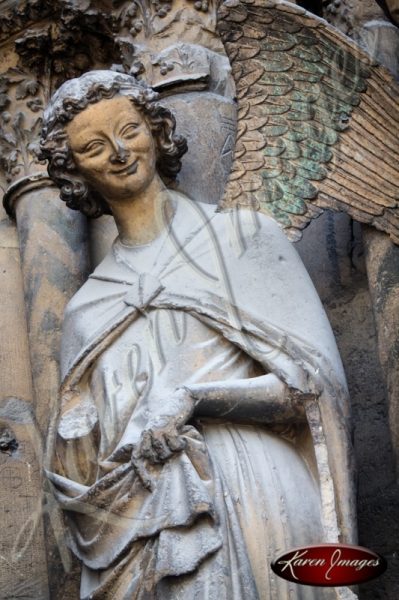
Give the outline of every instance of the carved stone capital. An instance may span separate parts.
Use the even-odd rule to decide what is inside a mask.
[[[38,140],[42,124],[42,111],[46,100],[45,83],[33,74],[20,67],[12,67],[0,76],[0,166],[5,182],[9,184],[38,170],[45,170],[45,164],[39,160],[36,153]]]

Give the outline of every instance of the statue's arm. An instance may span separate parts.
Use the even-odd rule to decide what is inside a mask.
[[[306,396],[294,390],[292,390],[275,375],[271,373],[252,378],[182,385],[173,392],[166,394],[160,406],[159,414],[150,421],[142,434],[139,444],[131,448],[132,452],[131,459],[144,485],[151,490],[152,483],[142,460],[148,460],[153,463],[166,461],[173,453],[183,450],[185,446],[184,434],[186,425],[193,416],[245,421],[252,421],[279,424],[296,422],[306,420],[302,401]]]
[[[242,379],[215,381],[181,385],[173,392],[165,394],[159,404],[159,413],[153,417],[148,425],[148,429],[162,429],[172,423],[176,424],[177,430],[182,427],[193,417],[205,417],[232,420],[261,422],[271,424],[294,422],[305,420],[305,414],[303,402],[309,395],[290,388],[273,373],[269,373],[255,377]]]
[[[270,373],[251,378],[192,384],[183,386],[194,400],[194,412],[195,416],[246,420],[267,423],[282,423],[301,420],[305,418],[303,406],[299,393],[293,391],[274,374]]]

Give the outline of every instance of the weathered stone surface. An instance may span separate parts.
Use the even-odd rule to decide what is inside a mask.
[[[390,14],[397,24],[399,24],[399,1],[397,0],[385,0],[387,6],[390,13]]]
[[[188,146],[188,151],[183,160],[176,189],[195,199],[212,204],[218,204],[222,197],[232,164],[236,132],[236,107],[232,101],[221,96],[209,93],[196,94],[192,93],[165,98],[164,104],[172,110],[176,117],[178,132],[186,137]]]
[[[393,22],[399,25],[399,4],[398,0],[376,0],[381,7],[385,10],[387,15],[391,18]]]
[[[16,185],[9,201],[15,209],[22,265],[24,301],[27,319],[34,399],[35,423],[46,441],[36,458],[41,468],[46,465],[44,450],[51,439],[51,418],[56,414],[59,383],[59,350],[62,320],[65,306],[73,292],[87,276],[88,254],[84,220],[81,215],[67,211],[60,201],[57,189],[46,186],[46,180],[40,179],[30,185],[29,178],[20,186]],[[51,494],[46,493],[46,538],[49,563],[53,566],[49,571],[51,596],[72,600],[76,595],[76,579],[69,578],[69,586],[73,588],[70,596],[65,590],[65,596],[60,595],[60,586],[69,588],[63,584],[66,573],[71,573],[72,565],[70,553],[66,546],[64,527]]]
[[[399,78],[399,30],[386,16],[383,11],[374,0],[367,0],[367,1],[357,2],[353,11],[353,37],[367,48],[371,55],[383,65],[390,70],[395,77]]]
[[[396,598],[399,592],[396,551],[399,522],[399,512],[396,498],[399,492],[396,480],[394,459],[389,422],[389,409],[384,372],[380,366],[378,341],[373,308],[375,297],[370,295],[365,258],[365,252],[360,225],[354,223],[345,216],[326,212],[305,231],[302,239],[296,245],[323,302],[335,334],[347,377],[353,414],[354,444],[357,472],[358,542],[383,554],[389,562],[389,569],[384,577],[360,586],[359,597],[364,600]],[[380,233],[370,230],[373,237],[394,249],[393,245]],[[384,280],[385,295],[390,296],[389,276],[387,271]],[[382,280],[378,281],[377,289],[382,289]],[[375,265],[380,265],[377,252]],[[392,326],[392,336],[398,328]]]
[[[337,336],[344,360],[355,411],[355,443],[359,474],[358,512],[359,516],[359,536],[360,542],[379,551],[387,557],[390,566],[386,576],[374,582],[361,586],[360,598],[366,600],[396,598],[399,593],[399,582],[397,566],[397,546],[399,519],[397,498],[399,491],[394,467],[398,460],[398,411],[397,400],[399,387],[398,376],[397,346],[399,310],[399,287],[397,283],[397,248],[383,235],[366,227],[362,230],[365,246],[365,267],[368,278],[369,294],[363,293],[368,309],[359,325],[355,324],[362,311],[357,303],[348,325],[348,336]],[[371,53],[398,75],[399,31],[389,22],[375,1],[349,1],[329,3],[336,9],[327,15],[334,23],[367,45]],[[346,324],[345,313],[337,312],[338,322]],[[374,323],[370,322],[370,314],[374,314]]]
[[[396,479],[394,460],[388,417],[388,404],[384,381],[384,374],[380,368],[377,337],[373,315],[373,302],[370,294],[364,266],[353,270],[351,281],[336,290],[325,306],[336,337],[339,348],[345,367],[352,404],[354,433],[354,443],[357,474],[357,502],[359,543],[384,555],[388,561],[389,567],[387,572],[383,577],[359,587],[359,599],[364,600],[383,600],[397,598],[399,591],[399,581],[397,573],[397,542],[399,531],[399,511],[397,499],[399,491]]]
[[[32,367],[35,395],[38,399],[36,407],[36,417],[43,431],[47,430],[50,418],[56,407],[59,378],[59,348],[62,322],[64,309],[72,293],[87,276],[87,266],[85,222],[81,216],[66,210],[60,201],[57,189],[45,186],[35,190],[22,189],[16,203],[16,214],[24,282],[24,295],[27,314]]]
[[[366,230],[365,235],[367,270],[378,334],[379,356],[385,379],[386,392],[390,401],[389,412],[393,445],[396,456],[397,464],[399,459],[399,361],[399,249],[383,236],[371,230]]]
[[[17,233],[15,227],[1,209],[0,236],[1,340],[0,349],[0,512],[1,527],[0,548],[1,563],[0,574],[0,597],[4,599],[21,597],[49,599],[47,567],[43,533],[42,504],[42,439],[33,415],[33,398],[28,341]]]
[[[0,513],[2,534],[0,544],[1,563],[0,582],[1,586],[0,597],[4,599],[23,597],[49,599],[47,563],[44,547],[42,508],[41,436],[34,419],[31,402],[13,397],[3,397],[0,407]]]
[[[353,239],[353,222],[346,214],[335,214],[330,211],[326,211],[304,231],[303,236],[295,245],[302,259],[323,303],[328,304],[343,287],[351,283],[353,275],[352,249]]]

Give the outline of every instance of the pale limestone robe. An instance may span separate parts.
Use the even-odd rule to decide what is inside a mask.
[[[128,248],[117,240],[108,256],[72,300],[66,312],[62,354],[63,383],[61,391],[62,407],[58,427],[56,474],[50,474],[70,528],[70,546],[83,563],[81,598],[110,599],[284,600],[337,597],[334,592],[287,583],[273,574],[269,564],[277,554],[295,546],[337,540],[353,541],[346,385],[342,367],[330,327],[312,284],[296,252],[272,219],[247,211],[216,215],[213,209],[175,193],[177,208],[169,230],[148,247]],[[136,443],[152,416],[165,413],[164,401],[170,391],[182,384],[252,377],[272,371],[292,388],[319,398],[309,412],[314,438],[305,424],[292,439],[261,424],[250,424],[251,413],[238,422],[213,419],[193,420],[185,430],[186,450],[173,455],[164,465],[147,466],[156,485],[152,492],[143,488],[129,461],[129,448]]]

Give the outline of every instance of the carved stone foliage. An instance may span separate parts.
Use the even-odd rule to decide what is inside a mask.
[[[179,16],[175,10],[176,0],[134,0],[133,2],[115,1],[114,5],[120,9],[116,11],[117,18],[122,26],[129,29],[130,34],[134,37],[142,37],[149,38],[159,34],[169,28],[172,22],[175,23]],[[214,7],[215,2],[212,0],[187,0],[188,6],[190,6],[190,1],[194,9],[199,12],[210,13],[210,8]]]
[[[77,17],[83,17],[83,21],[81,25],[85,25],[86,21],[92,22],[97,20],[104,11],[109,12],[110,8],[106,8],[107,4],[111,6],[111,2],[92,2],[84,0],[3,0],[0,4],[0,40],[4,40],[34,23],[44,19],[50,18],[55,22],[60,22],[67,24],[76,21]],[[101,10],[97,7],[91,6],[95,4],[101,5]]]
[[[29,23],[47,16],[51,10],[51,3],[47,0],[26,0],[20,1],[16,0],[3,0],[0,5],[0,39],[4,40],[12,34],[20,30]]]
[[[51,23],[45,26],[27,30],[15,43],[16,50],[23,65],[31,70],[41,75],[46,74],[50,77],[52,90],[58,87],[67,79],[78,76],[91,68],[100,68],[108,64],[115,57],[112,52],[113,46],[110,41],[99,36],[92,32],[83,30],[76,30],[63,24]]]
[[[36,164],[41,164],[36,154],[37,142],[42,123],[41,114],[45,100],[44,84],[37,78],[22,68],[12,67],[0,77],[0,164],[5,174],[6,182],[10,182],[14,179],[29,175]]]
[[[185,81],[185,88],[191,81],[190,89],[198,89],[200,81],[204,84],[223,79],[223,75],[215,75],[215,72],[226,71],[226,67],[223,63],[224,50],[216,31],[216,11],[218,2],[214,0],[161,0],[136,0],[132,2],[123,2],[118,4],[114,12],[114,17],[118,34],[115,39],[121,58],[121,70],[143,78],[156,87],[166,87]]]
[[[101,63],[101,54],[107,52],[108,66],[113,63],[122,64],[125,71],[130,71],[132,64],[132,56],[139,57],[145,54],[159,52],[172,43],[182,39],[186,43],[199,44],[214,51],[223,53],[223,49],[216,32],[216,16],[217,0],[106,0],[101,2],[97,0],[56,0],[51,4],[46,0],[27,0],[3,3],[7,6],[0,8],[0,38],[6,39],[11,34],[42,19],[51,21],[52,26],[63,30],[61,46],[56,50],[61,53],[64,66],[77,46],[81,54],[94,53]],[[42,31],[24,35],[24,46],[35,51],[48,47],[48,36]],[[91,61],[90,66],[86,64],[80,72],[94,66]],[[58,38],[60,33],[53,33],[52,37]],[[75,73],[67,73],[66,79]],[[135,65],[136,74],[140,69]],[[80,56],[80,63],[85,61]],[[25,59],[30,60],[25,53]],[[71,36],[66,35],[67,30]]]

